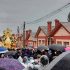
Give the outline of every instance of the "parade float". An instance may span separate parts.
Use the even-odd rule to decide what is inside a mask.
[[[3,31],[2,41],[5,47],[9,49],[15,49],[16,45],[16,41],[13,35],[12,34],[12,30],[8,28],[7,29]]]

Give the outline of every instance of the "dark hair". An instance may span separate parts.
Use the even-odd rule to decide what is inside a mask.
[[[47,55],[43,56],[40,58],[40,62],[43,66],[48,64],[49,61],[47,56],[45,56]]]
[[[33,67],[33,70],[38,70],[38,68],[37,67]]]
[[[0,53],[0,57],[1,59],[3,54],[4,56],[4,53]]]

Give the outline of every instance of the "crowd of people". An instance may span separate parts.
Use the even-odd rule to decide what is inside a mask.
[[[41,68],[40,65],[41,62],[46,65],[47,62],[48,64],[50,60],[51,62],[51,58],[50,55],[51,57],[51,52],[48,52],[48,50],[44,50],[40,51],[39,50],[31,49],[27,48],[29,49],[17,49],[17,51],[15,55],[14,54],[14,59],[18,59],[19,62],[24,66],[25,66],[26,69],[28,67],[29,70],[34,70],[32,68],[35,68],[35,65],[37,69],[36,70],[40,68]],[[46,56],[48,61],[44,62],[42,57],[43,56]],[[40,60],[41,58],[42,58],[42,60]],[[34,64],[34,67],[33,66]]]
[[[41,50],[41,51],[40,50],[34,49],[33,48],[32,49],[29,49],[30,48],[18,49],[16,50],[15,54],[6,55],[2,53],[2,54],[0,54],[0,58],[4,58],[4,57],[11,58],[18,60],[26,68],[29,66],[29,70],[31,70],[30,64],[31,66],[35,65],[34,67],[32,67],[33,69],[36,65],[38,66],[36,70],[38,70],[39,68],[41,68],[40,66],[41,64],[46,66],[49,63],[53,60],[53,57],[56,54],[56,51],[55,52],[50,50]],[[46,60],[43,57],[46,57]],[[60,53],[57,54],[58,56]],[[43,67],[42,68],[43,68]],[[35,69],[34,70],[35,70]]]
[[[15,55],[13,55],[13,58],[18,59],[20,55],[22,58],[27,57],[29,60],[32,56],[33,59],[37,59],[41,57],[43,55],[49,56],[48,57],[50,62],[52,59],[52,54],[51,50],[44,50],[40,51],[35,49],[17,49],[17,53],[16,51]]]

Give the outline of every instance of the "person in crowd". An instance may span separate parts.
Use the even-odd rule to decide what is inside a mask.
[[[23,63],[28,64],[28,58],[29,57],[25,56],[23,58]]]
[[[29,59],[28,57],[29,63],[33,63],[34,62],[34,58],[32,57],[30,57]]]
[[[38,64],[39,64],[41,55],[39,54],[38,54],[36,59],[34,59],[35,63]]]
[[[0,58],[4,58],[5,57],[3,53],[0,53]]]
[[[30,49],[29,48],[28,57],[33,57],[33,52],[32,51],[34,50]]]
[[[23,59],[23,62],[21,63],[26,69],[28,65],[28,60],[27,56],[25,56],[21,59]]]
[[[18,59],[20,55],[22,57],[23,56],[22,51],[22,49],[17,49],[17,51],[15,55],[13,55],[13,58]]]
[[[45,50],[44,52],[44,56],[45,55],[49,58],[49,62],[51,62],[53,60],[53,56],[51,50]]]
[[[43,54],[40,58],[40,67],[39,65],[38,70],[45,70],[46,66],[49,64],[49,60],[48,56],[44,55]]]
[[[23,59],[20,55],[17,60],[21,63],[23,63]]]

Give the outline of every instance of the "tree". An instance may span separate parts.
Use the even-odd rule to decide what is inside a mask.
[[[67,21],[68,20],[69,23],[70,21],[70,13],[69,11],[68,17]]]

